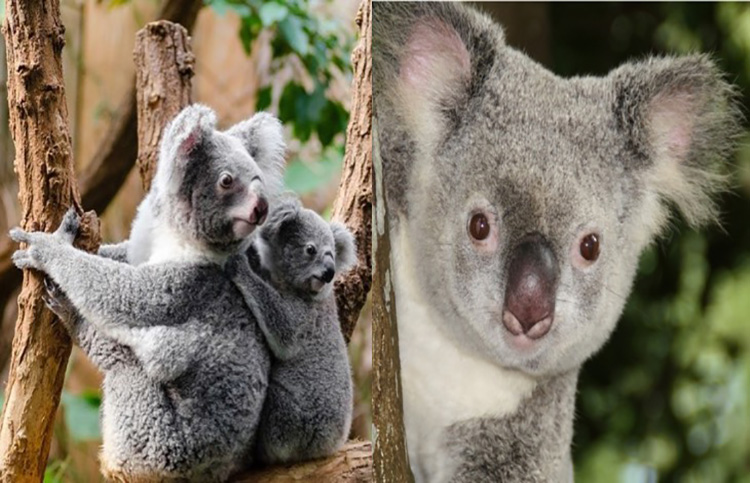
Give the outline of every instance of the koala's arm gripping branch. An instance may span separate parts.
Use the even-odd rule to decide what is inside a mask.
[[[52,244],[44,248],[44,270],[60,287],[83,316],[97,327],[107,330],[116,327],[145,327],[179,321],[173,314],[175,306],[187,310],[194,304],[198,294],[190,293],[190,275],[173,266],[146,266],[136,267],[83,252],[71,246],[62,244]]]
[[[283,298],[277,291],[253,272],[246,260],[239,258],[233,271],[232,279],[258,322],[269,346],[276,357],[282,360],[291,358],[298,352],[300,344],[300,337],[310,323],[309,309],[300,301],[292,297]]]

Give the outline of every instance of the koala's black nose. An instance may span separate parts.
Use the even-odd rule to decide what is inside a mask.
[[[322,275],[321,279],[326,283],[328,283],[332,281],[335,275],[335,269],[328,267]]]
[[[507,283],[505,293],[505,305],[503,315],[503,323],[507,330],[516,335],[524,334],[531,339],[541,338],[550,330],[554,315],[556,293],[560,270],[554,253],[546,239],[536,232],[526,236],[512,252],[508,269]]]
[[[251,215],[250,222],[256,225],[261,225],[265,220],[268,213],[268,204],[266,199],[262,196],[258,198],[258,199]]]

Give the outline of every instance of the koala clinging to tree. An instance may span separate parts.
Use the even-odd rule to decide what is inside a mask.
[[[657,57],[624,65],[604,77],[560,78],[504,43],[502,29],[483,15],[461,5],[441,3],[373,3],[374,98],[385,195],[388,202],[401,364],[405,425],[410,462],[418,482],[571,481],[573,476],[570,451],[576,382],[580,366],[603,345],[612,332],[631,287],[641,251],[664,228],[673,204],[693,226],[715,218],[712,196],[722,183],[715,167],[731,153],[739,122],[732,88],[707,56]]]
[[[101,456],[104,475],[117,481],[222,481],[249,461],[267,385],[270,360],[260,327],[222,266],[227,257],[247,248],[249,235],[266,219],[269,198],[281,181],[284,146],[279,120],[261,113],[225,132],[216,131],[215,114],[205,106],[195,105],[184,109],[169,125],[162,140],[159,163],[152,189],[140,206],[131,239],[123,245],[104,247],[100,257],[80,251],[71,246],[79,220],[71,210],[55,234],[10,231],[14,240],[27,243],[28,247],[13,254],[17,266],[44,271],[52,281],[48,302],[64,320],[73,337],[104,372],[102,416],[103,449]]]
[[[260,460],[267,463],[282,463],[318,458],[332,454],[346,441],[351,424],[353,400],[351,374],[346,345],[339,324],[333,286],[334,277],[349,270],[356,262],[355,239],[345,226],[336,222],[328,223],[313,211],[302,207],[297,199],[286,199],[272,209],[268,220],[254,240],[252,256],[257,253],[264,279],[253,271],[244,255],[235,257],[228,263],[228,271],[255,315],[271,349],[272,361],[267,394],[258,431],[257,453]]]

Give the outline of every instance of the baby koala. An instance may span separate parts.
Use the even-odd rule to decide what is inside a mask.
[[[272,353],[271,374],[258,432],[257,453],[259,461],[270,464],[304,460],[322,457],[332,454],[345,442],[351,425],[353,395],[350,368],[346,346],[340,329],[332,283],[336,275],[349,270],[357,262],[354,238],[345,226],[336,222],[328,223],[312,210],[303,208],[295,198],[281,201],[272,211],[268,220],[255,239],[250,254],[257,250],[262,276],[253,271],[244,256],[234,257],[228,264],[227,269],[259,323]]]
[[[205,106],[193,105],[183,110],[167,127],[161,145],[159,163],[151,190],[140,206],[129,241],[101,249],[98,257],[72,247],[79,221],[74,211],[69,211],[55,234],[11,230],[11,238],[28,245],[12,257],[18,268],[40,270],[49,277],[47,303],[62,319],[72,337],[104,373],[102,410],[102,470],[108,481],[222,481],[250,462],[270,369],[270,356],[257,322],[223,267],[228,256],[246,250],[250,236],[267,216],[268,202],[281,182],[284,146],[279,120],[262,112],[224,132],[217,130],[214,112]]]

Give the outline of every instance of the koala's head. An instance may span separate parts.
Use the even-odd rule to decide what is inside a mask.
[[[343,224],[336,222],[328,223],[312,210],[303,208],[298,200],[289,198],[278,203],[272,210],[267,222],[261,229],[254,243],[260,258],[261,266],[267,270],[273,283],[281,290],[290,290],[303,297],[313,299],[322,299],[328,297],[332,292],[333,281],[336,275],[344,273],[356,264],[356,250],[353,236]]]
[[[440,318],[438,326],[469,350],[477,351],[500,365],[540,376],[576,368],[603,345],[616,324],[631,286],[641,251],[666,225],[670,205],[676,206],[693,226],[716,217],[712,196],[722,180],[714,167],[730,154],[739,123],[732,90],[710,59],[702,55],[651,58],[621,66],[605,77],[559,78],[524,55],[504,45],[502,30],[481,14],[459,5],[374,3],[373,8],[374,101],[385,188],[392,219],[408,252],[416,284]]]
[[[280,122],[270,114],[259,113],[223,132],[216,130],[216,115],[209,107],[194,104],[181,111],[166,129],[161,143],[159,162],[150,195],[155,198],[155,216],[185,238],[208,250],[224,253],[233,251],[266,219],[270,198],[276,196],[281,189],[285,146]]]

